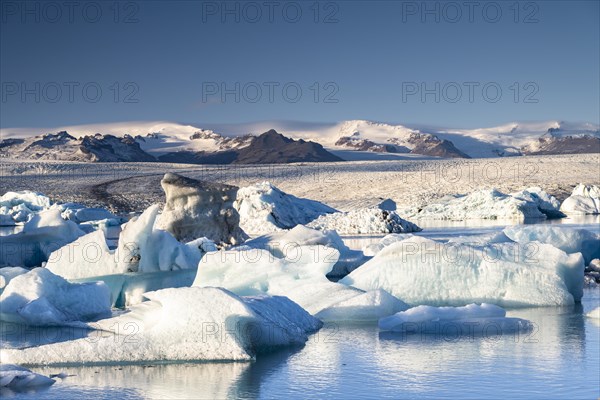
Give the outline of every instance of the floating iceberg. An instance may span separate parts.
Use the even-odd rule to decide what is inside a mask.
[[[334,230],[341,234],[370,234],[420,232],[421,228],[414,224],[401,218],[396,212],[383,210],[376,208],[368,208],[345,212],[339,212],[323,215],[306,225],[312,228],[324,230]]]
[[[527,306],[566,305],[580,300],[583,294],[584,261],[580,253],[569,254],[551,245],[537,242],[527,243],[499,243],[482,246],[457,243],[446,243],[415,236],[386,247],[370,260],[344,278],[339,282],[365,290],[384,289],[411,305],[463,305],[475,302],[489,302],[505,306]]]
[[[120,221],[120,218],[119,218],[108,210],[101,208],[87,208],[82,206],[79,208],[65,208],[61,214],[64,219],[70,220],[79,224],[94,221],[108,220],[109,221]]]
[[[17,276],[27,273],[30,270],[20,267],[4,267],[0,269],[0,293],[4,289],[9,282]]]
[[[16,392],[29,391],[38,388],[50,386],[54,384],[55,380],[45,376],[33,372],[28,369],[17,365],[2,363],[0,366],[0,388],[9,390],[12,392]],[[1,390],[0,393],[4,393]]]
[[[409,309],[379,320],[379,330],[407,333],[436,334],[451,335],[458,337],[466,337],[492,335],[496,336],[509,333],[530,331],[534,325],[529,321],[518,318],[507,318],[505,310],[495,305],[484,303],[480,305],[472,304],[461,307],[442,307],[420,306]]]
[[[72,322],[87,321],[111,314],[110,291],[106,285],[99,282],[80,284],[70,283],[44,268],[36,268],[25,274],[19,275],[10,281],[0,296],[0,320],[38,326],[53,325],[61,325]]]
[[[274,232],[284,229],[289,229],[299,224],[304,225],[322,215],[338,211],[320,202],[296,197],[283,192],[268,182],[265,182],[242,188],[237,191],[237,197],[233,206],[238,210],[240,217],[240,225],[245,232],[252,234],[262,234]]]
[[[63,220],[58,209],[49,209],[35,214],[24,226],[22,231],[18,233],[2,237],[2,246],[0,246],[0,266],[17,266],[32,267],[41,265],[42,262],[47,261],[52,252],[68,243],[72,242],[85,234],[74,222]]]
[[[511,241],[522,243],[528,243],[536,241],[542,243],[550,244],[570,254],[579,252],[583,255],[585,264],[588,265],[593,259],[600,258],[600,236],[585,229],[577,229],[554,226],[544,226],[529,225],[525,226],[514,226],[505,228],[503,232]]]
[[[588,185],[580,184],[575,187],[570,197],[564,200],[561,206],[560,210],[567,214],[600,214],[600,187],[593,185]]]
[[[265,294],[286,296],[312,314],[327,321],[357,321],[376,320],[381,317],[406,308],[406,304],[386,293],[372,293],[329,281],[326,277],[336,263],[339,255],[336,249],[320,245],[295,246],[294,251],[287,252],[285,258],[279,258],[267,250],[253,248],[237,249],[206,254],[199,264],[194,286],[214,286],[223,287],[239,295],[250,295]]]
[[[236,244],[242,241],[247,237],[240,227],[240,216],[233,206],[233,202],[236,198],[237,188],[233,186],[204,182],[188,178],[175,174],[167,173],[160,182],[166,196],[166,202],[162,213],[157,221],[157,227],[170,233],[179,241],[189,241],[202,237],[206,237],[218,243]]]
[[[12,224],[7,217],[1,217],[2,225],[14,225],[27,222],[32,218],[35,213],[49,208],[51,204],[50,199],[42,194],[25,190],[27,191],[7,192],[0,197],[0,216],[4,215],[10,217],[12,220]]]
[[[402,241],[413,236],[412,234],[402,234],[392,233],[394,234],[389,234],[384,237],[377,243],[372,244],[368,245],[363,248],[363,252],[365,256],[374,256],[383,249],[388,246],[392,244],[397,242]]]
[[[422,208],[407,208],[399,211],[400,215],[412,219],[448,220],[457,221],[472,219],[514,219],[518,220],[535,219],[545,219],[546,215],[540,207],[544,207],[545,211],[554,204],[552,198],[544,192],[532,192],[524,191],[514,197],[500,192],[494,189],[489,190],[481,190],[465,195],[447,196],[438,203],[428,205]]]
[[[150,301],[141,303],[122,315],[92,324],[95,328],[107,331],[96,336],[19,350],[13,349],[0,349],[0,356],[3,362],[17,362],[25,365],[99,363],[131,363],[151,361],[240,361],[253,359],[256,354],[283,346],[304,345],[309,334],[319,329],[323,324],[287,298],[261,296],[249,298],[239,297],[221,288],[189,288],[165,289],[145,294]]]
[[[321,245],[327,247],[335,249],[339,252],[339,256],[338,260],[328,275],[335,277],[344,276],[365,262],[366,259],[361,251],[356,250],[352,250],[346,246],[340,236],[334,231],[322,231],[309,228],[303,225],[298,225],[288,231],[281,231],[261,236],[246,242],[240,248],[250,249],[253,248],[263,249],[270,252],[276,257],[281,258],[285,258],[288,253],[294,254],[299,246]]]
[[[566,216],[560,211],[560,202],[553,196],[549,194],[539,187],[531,187],[521,191],[509,195],[515,198],[536,204],[539,210],[549,218],[561,218]]]

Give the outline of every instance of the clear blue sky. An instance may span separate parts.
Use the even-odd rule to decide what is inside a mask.
[[[60,9],[44,7],[45,2],[13,2],[3,0],[0,17],[1,127],[40,127],[133,120],[165,120],[193,123],[232,123],[268,120],[286,120],[324,122],[354,119],[464,127],[490,126],[516,120],[558,120],[600,122],[600,10],[598,1],[513,1],[480,2],[471,9],[463,1],[451,2],[361,1],[281,1],[271,7],[261,2],[121,1],[116,11],[112,1],[81,2],[72,10],[59,1]],[[232,92],[221,98],[221,84],[234,91],[239,82],[239,103]],[[433,91],[421,99],[422,84]],[[502,97],[494,103],[497,88],[502,89]],[[297,102],[293,102],[298,87],[303,91]]]

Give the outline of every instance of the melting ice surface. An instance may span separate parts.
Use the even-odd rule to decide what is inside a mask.
[[[71,398],[93,397],[98,398],[267,398],[282,397],[293,398],[350,397],[435,398],[457,396],[474,399],[495,398],[500,391],[510,398],[596,398],[600,396],[600,329],[597,321],[585,315],[600,305],[600,289],[585,289],[581,304],[558,307],[544,307],[509,310],[506,316],[526,319],[535,324],[534,330],[498,336],[457,337],[450,335],[426,335],[380,332],[375,324],[347,326],[327,323],[323,329],[309,337],[305,347],[264,354],[252,362],[234,363],[198,363],[168,364],[146,363],[126,366],[30,367],[32,371],[47,376],[63,372],[68,376],[42,392],[17,394],[16,399]],[[91,333],[71,328],[27,328],[0,322],[0,336],[5,347],[21,347],[82,337]],[[435,239],[449,238],[465,232],[465,228],[430,230],[425,235]],[[367,244],[378,242],[381,237],[355,239],[345,242],[353,248],[360,248]],[[480,227],[466,232],[478,234],[501,230],[501,228]],[[598,224],[584,228],[598,232]]]
[[[254,362],[229,363],[144,364],[127,366],[59,367],[32,367],[31,371],[48,376],[62,372],[68,375],[43,392],[17,394],[16,399],[37,399],[52,398],[71,399],[84,397],[141,399],[146,398],[273,398],[277,397],[296,398],[342,397],[347,398],[428,398],[455,397],[458,392],[461,398],[474,399],[496,398],[500,391],[510,398],[534,399],[541,398],[597,398],[600,394],[600,327],[584,315],[600,304],[600,290],[586,289],[582,303],[570,306],[532,308],[509,311],[506,316],[525,318],[535,324],[536,328],[526,333],[479,337],[444,335],[406,335],[379,331],[376,325],[338,326],[330,323],[311,337],[304,348],[264,354]],[[13,325],[2,324],[2,337],[11,346],[30,344],[36,341],[61,340],[81,333],[71,329],[60,332],[55,328],[21,330]]]

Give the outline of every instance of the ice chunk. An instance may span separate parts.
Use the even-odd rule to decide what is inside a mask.
[[[545,219],[546,215],[542,212],[538,206],[538,200],[532,201],[515,197],[502,193],[494,189],[489,190],[479,190],[466,195],[447,196],[438,203],[428,205],[422,208],[408,208],[399,211],[399,214],[406,218],[415,219],[446,220],[461,221],[471,219],[514,219],[518,220],[535,219]]]
[[[118,334],[104,334],[92,339],[86,338],[19,350],[1,348],[0,353],[3,362],[18,362],[22,364],[103,363],[133,363],[145,361],[232,361],[251,360],[258,353],[282,346],[303,344],[308,338],[308,334],[320,328],[321,324],[297,305],[285,298],[271,298],[262,296],[254,298],[241,298],[224,289],[191,287],[189,288],[165,289],[145,294],[151,301],[141,303],[122,315],[93,323],[94,327]]]
[[[584,263],[581,254],[567,254],[553,245],[538,243],[500,243],[483,246],[474,246],[462,244],[449,244],[415,236],[387,247],[339,282],[365,290],[384,289],[411,305],[463,305],[474,302],[492,302],[499,305],[518,306],[565,305],[580,300],[583,294],[583,281]]]
[[[335,249],[340,253],[338,260],[328,275],[336,277],[344,276],[365,262],[366,259],[361,251],[352,250],[346,246],[340,236],[334,231],[322,231],[309,228],[303,225],[298,225],[288,231],[282,231],[264,235],[246,242],[243,248],[257,248],[267,250],[272,253],[275,257],[281,258],[285,258],[287,253],[295,253],[297,246],[320,245]]]
[[[575,187],[570,197],[564,200],[561,206],[560,210],[565,213],[570,214],[600,214],[600,187],[593,185],[588,185],[580,184]]]
[[[526,201],[531,202],[536,204],[539,210],[549,218],[561,218],[566,216],[560,211],[560,202],[553,196],[549,194],[539,187],[531,187],[521,191],[509,195],[512,197]]]
[[[71,220],[77,223],[82,223],[91,221],[110,220],[114,220],[119,221],[120,219],[108,210],[101,208],[82,208],[78,209],[68,209],[62,212],[63,218]]]
[[[99,282],[80,284],[70,283],[44,268],[37,268],[25,274],[20,275],[11,280],[0,296],[0,316],[2,320],[30,325],[60,325],[71,322],[90,320],[110,314],[110,291],[106,285]]]
[[[593,310],[587,313],[586,316],[586,317],[598,320],[600,320],[600,307],[598,307]]]
[[[390,294],[386,290],[379,289],[373,291],[365,292],[342,301],[338,301],[316,313],[315,316],[323,321],[346,321],[357,322],[374,321],[386,316],[408,309],[408,305]]]
[[[38,388],[50,386],[54,384],[55,380],[40,374],[35,373],[23,367],[17,365],[2,363],[0,366],[0,388],[7,389],[13,392],[29,391]],[[6,394],[7,393],[1,392],[0,393]]]
[[[451,332],[458,336],[486,335],[491,334],[495,335],[532,330],[533,324],[529,321],[518,318],[506,318],[505,310],[495,305],[484,303],[480,305],[472,304],[461,307],[441,307],[419,306],[379,320],[379,330],[408,333],[447,334]]]
[[[190,241],[202,237],[206,237],[218,243],[226,243],[235,244],[241,242],[247,237],[240,227],[240,216],[233,206],[233,202],[236,198],[237,187],[232,186],[199,181],[168,172],[160,182],[166,196],[166,202],[162,213],[157,222],[157,227],[171,233],[179,241]]]
[[[29,221],[35,213],[49,208],[51,203],[49,198],[42,194],[26,190],[27,191],[7,192],[0,197],[0,216],[4,215],[10,217],[13,221],[13,223],[23,223]],[[0,219],[7,225],[9,221],[6,217]]]
[[[11,280],[17,276],[27,273],[30,270],[20,267],[5,267],[0,269],[0,291],[4,289],[4,288]]]
[[[586,265],[596,258],[600,258],[600,236],[587,230],[545,225],[538,226],[534,225],[528,225],[526,226],[513,226],[505,228],[503,232],[508,237],[515,242],[526,243],[535,241],[550,244],[568,253],[582,253]]]
[[[372,256],[376,255],[379,251],[393,243],[404,240],[413,236],[412,234],[402,234],[392,233],[394,234],[389,234],[385,236],[377,243],[365,246],[363,250],[365,256]]]
[[[261,183],[239,189],[234,204],[240,215],[240,225],[245,232],[252,234],[262,234],[274,232],[283,229],[289,229],[299,224],[306,224],[324,214],[336,212],[336,210],[320,202],[296,197],[283,192],[268,182]]]
[[[64,220],[57,209],[46,210],[34,215],[29,222],[25,224],[22,231],[15,234],[2,237],[2,245],[0,248],[0,266],[17,266],[32,267],[41,265],[42,262],[47,261],[49,255],[55,250],[75,240],[85,234],[74,222]]]
[[[252,295],[265,294],[286,296],[312,314],[317,315],[331,321],[375,320],[383,315],[388,315],[406,306],[401,301],[394,299],[387,293],[369,293],[337,283],[330,282],[325,276],[335,264],[339,253],[335,249],[318,245],[296,247],[293,252],[288,252],[285,258],[279,258],[265,250],[248,248],[208,253],[200,262],[193,286],[216,286],[223,287],[240,295]]]
[[[312,228],[326,230],[334,230],[341,234],[367,234],[390,233],[399,233],[416,232],[421,231],[421,228],[414,224],[401,218],[395,211],[387,211],[376,208],[368,208],[345,212],[339,212],[331,214],[323,215],[306,225]]]

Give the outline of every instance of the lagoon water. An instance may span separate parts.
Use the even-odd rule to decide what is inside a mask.
[[[441,332],[436,335],[411,335],[380,333],[375,325],[344,325],[328,324],[311,338],[304,347],[259,355],[256,361],[245,363],[193,363],[179,364],[149,363],[132,365],[33,367],[33,371],[48,375],[63,373],[69,375],[43,391],[26,393],[0,392],[2,398],[29,399],[136,399],[289,398],[440,398],[449,397],[471,399],[521,398],[526,399],[552,398],[593,399],[600,397],[600,321],[584,317],[585,313],[600,305],[600,288],[586,289],[582,303],[566,307],[544,307],[509,310],[507,315],[531,320],[536,326],[531,333],[499,335],[493,328],[483,337],[457,337],[451,332]],[[85,336],[91,333],[69,329],[38,329],[0,323],[2,347],[21,347]],[[422,233],[432,237],[440,238],[464,234],[475,234],[503,228],[490,225],[470,228],[464,226],[432,228]],[[351,247],[357,248],[379,239],[375,237],[344,238]],[[599,225],[586,221],[575,225],[599,232]]]

